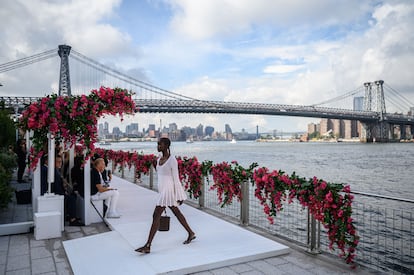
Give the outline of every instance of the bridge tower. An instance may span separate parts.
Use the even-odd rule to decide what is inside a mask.
[[[67,45],[59,45],[58,49],[59,47],[58,53],[61,58],[60,74],[59,81],[59,95],[62,96],[71,96],[70,74],[69,67],[69,60],[68,58],[70,53],[71,47]]]
[[[364,111],[372,111],[377,113],[379,118],[379,122],[367,124],[369,123],[362,122],[363,128],[361,137],[362,141],[367,142],[377,141],[380,142],[385,142],[389,141],[391,133],[390,132],[390,127],[389,123],[383,121],[386,113],[384,93],[383,86],[384,80],[377,80],[379,81],[363,83],[365,87],[364,106]],[[373,89],[374,86],[377,89]]]

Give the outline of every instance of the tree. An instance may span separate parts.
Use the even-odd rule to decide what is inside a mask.
[[[10,145],[14,145],[16,140],[16,127],[12,119],[11,119],[9,114],[10,114],[8,110],[4,108],[4,104],[2,101],[0,104],[0,147],[4,147],[6,148]]]

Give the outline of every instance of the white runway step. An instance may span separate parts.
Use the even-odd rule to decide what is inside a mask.
[[[289,248],[283,245],[203,212],[187,205],[180,206],[180,208],[198,238],[186,246],[181,243],[187,238],[187,233],[174,216],[172,212],[167,210],[168,215],[171,216],[170,232],[157,232],[153,241],[150,254],[135,253],[134,249],[145,244],[152,221],[152,215],[157,197],[157,193],[119,178],[114,177],[111,185],[117,188],[120,193],[119,211],[123,216],[119,219],[107,219],[113,231],[84,238],[76,239],[63,242],[65,250],[75,275],[97,274],[101,275],[110,274],[183,274],[202,271],[244,262],[276,256],[288,253]]]

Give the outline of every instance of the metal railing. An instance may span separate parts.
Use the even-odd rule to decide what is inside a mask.
[[[360,240],[357,248],[356,263],[383,272],[392,272],[396,274],[414,274],[414,200],[410,200],[358,192],[352,192],[355,196],[353,203],[353,217]],[[211,175],[209,179],[204,178],[201,198],[190,200],[201,207],[209,209],[221,215],[239,222],[243,226],[251,225],[269,233],[295,243],[312,253],[326,253],[337,255],[338,250],[333,251],[329,249],[329,243],[326,230],[312,215],[295,200],[289,205],[285,205],[283,210],[276,215],[274,224],[270,224],[263,211],[263,207],[255,197],[248,182],[242,184],[243,198],[249,198],[240,202],[235,199],[232,204],[221,208],[218,202],[216,192],[211,190],[208,183],[212,181]],[[140,186],[146,187],[150,189],[158,189],[153,179],[157,176],[151,171],[149,176],[142,175]],[[122,177],[136,183],[135,171],[120,169]]]

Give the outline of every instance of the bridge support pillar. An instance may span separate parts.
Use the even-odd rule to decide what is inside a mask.
[[[411,137],[409,138],[414,139],[414,125],[411,125],[409,126],[410,128]]]
[[[60,74],[59,85],[59,95],[66,96],[71,96],[70,72],[69,69],[69,62],[68,58],[70,53],[71,47],[67,45],[59,45],[59,48],[58,53],[61,58]]]
[[[382,121],[380,122],[367,124],[369,123],[362,123],[362,131],[360,140],[367,143],[374,142],[388,142],[392,139],[391,132],[391,128],[389,123]]]
[[[407,139],[406,126],[407,125],[401,124],[400,127],[400,140],[403,139],[403,140]]]

